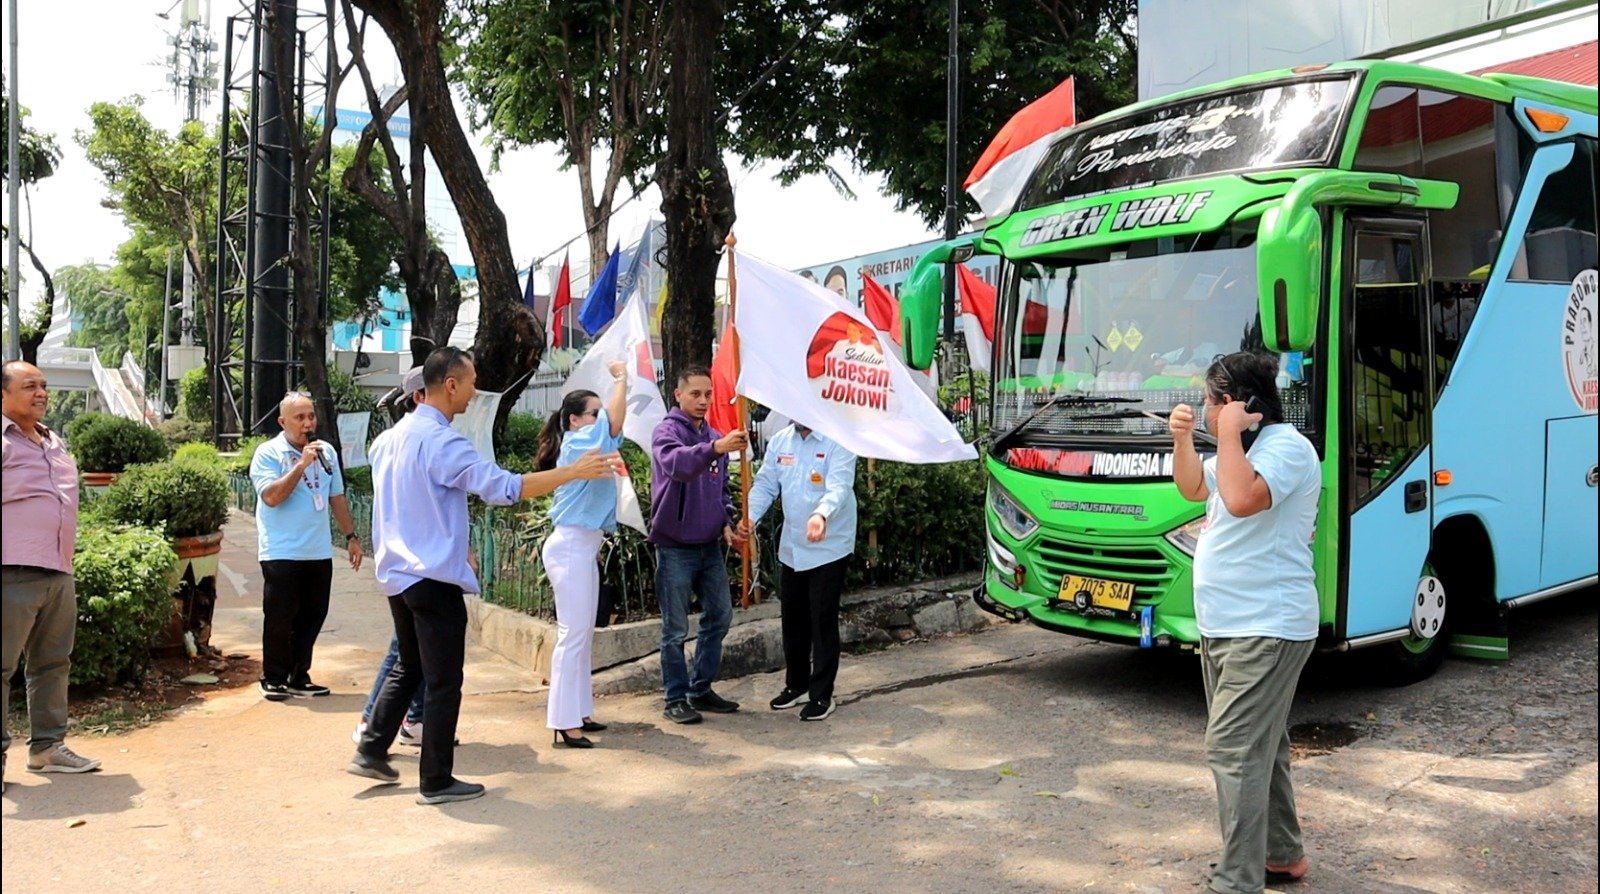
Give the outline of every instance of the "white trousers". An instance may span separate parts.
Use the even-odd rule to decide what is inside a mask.
[[[592,659],[595,624],[598,605],[599,572],[597,557],[604,536],[602,532],[584,527],[563,525],[557,526],[542,548],[541,555],[553,589],[558,619],[556,644],[552,653],[547,719],[547,728],[567,730],[580,728],[584,718],[593,715]]]

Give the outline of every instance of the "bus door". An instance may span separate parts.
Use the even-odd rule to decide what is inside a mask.
[[[1339,611],[1348,639],[1411,628],[1409,640],[1422,649],[1443,626],[1443,590],[1425,572],[1432,531],[1431,376],[1427,282],[1429,263],[1424,225],[1415,220],[1351,217],[1345,226],[1342,280],[1345,373],[1341,377],[1341,443],[1346,555]]]

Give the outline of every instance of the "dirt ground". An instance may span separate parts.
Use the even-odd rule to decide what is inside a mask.
[[[333,697],[268,704],[251,688],[212,693],[151,726],[115,735],[77,736],[73,746],[106,762],[102,772],[73,778],[11,772],[0,821],[6,891],[367,891],[414,886],[458,890],[805,892],[1198,891],[1218,846],[1211,781],[1202,761],[1203,698],[1193,657],[1102,645],[1009,624],[978,635],[899,645],[845,660],[835,717],[813,725],[764,707],[782,683],[776,674],[726,681],[718,689],[747,709],[688,728],[662,722],[657,696],[602,697],[596,713],[612,725],[590,752],[550,747],[543,690],[525,672],[471,649],[455,772],[490,787],[484,799],[441,807],[416,806],[415,754],[398,748],[399,786],[376,786],[342,771],[352,750],[349,734],[388,637],[369,578],[340,571],[315,673]],[[1500,663],[1452,661],[1432,680],[1399,690],[1372,685],[1349,659],[1319,656],[1306,672],[1291,720],[1297,735],[1296,782],[1313,874],[1293,892],[1581,892],[1597,890],[1597,604],[1593,590],[1514,614],[1513,659]],[[216,640],[226,652],[253,652],[260,617],[243,548],[223,555],[237,586],[219,610]]]

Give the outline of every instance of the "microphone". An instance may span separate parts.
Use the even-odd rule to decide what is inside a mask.
[[[317,449],[317,457],[321,466],[325,473],[331,475],[333,471],[333,463],[327,452],[327,445],[319,443],[315,445]]]

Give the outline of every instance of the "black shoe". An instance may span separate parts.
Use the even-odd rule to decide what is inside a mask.
[[[569,748],[584,749],[594,748],[594,743],[584,735],[573,736],[564,730],[553,730],[553,745],[562,744]]]
[[[416,798],[416,803],[424,805],[432,805],[460,801],[471,800],[482,796],[486,788],[481,784],[467,782],[456,780],[445,788],[434,792],[420,792]]]
[[[396,783],[399,779],[399,773],[389,763],[385,758],[375,758],[358,751],[347,768],[347,772],[356,775],[378,780],[387,783]]]
[[[585,719],[581,725],[582,732],[599,732],[604,731],[608,728],[607,724],[597,722],[590,719]]]
[[[308,680],[301,683],[288,685],[286,689],[292,696],[305,698],[329,696],[332,691],[327,687],[318,685]]]
[[[271,701],[285,701],[292,697],[290,690],[283,684],[270,682],[263,680],[260,683],[260,689],[265,699]]]
[[[688,700],[689,706],[700,711],[723,714],[736,712],[740,707],[739,703],[725,699],[709,689],[705,694],[698,696],[691,695]]]
[[[702,722],[702,716],[684,700],[668,702],[663,715],[673,722],[679,724],[696,724]]]
[[[785,710],[805,704],[809,699],[807,691],[794,689],[786,687],[780,694],[769,702],[771,710]]]
[[[835,708],[835,702],[831,698],[824,702],[810,701],[801,709],[799,717],[803,721],[820,721],[825,719],[833,713]]]

